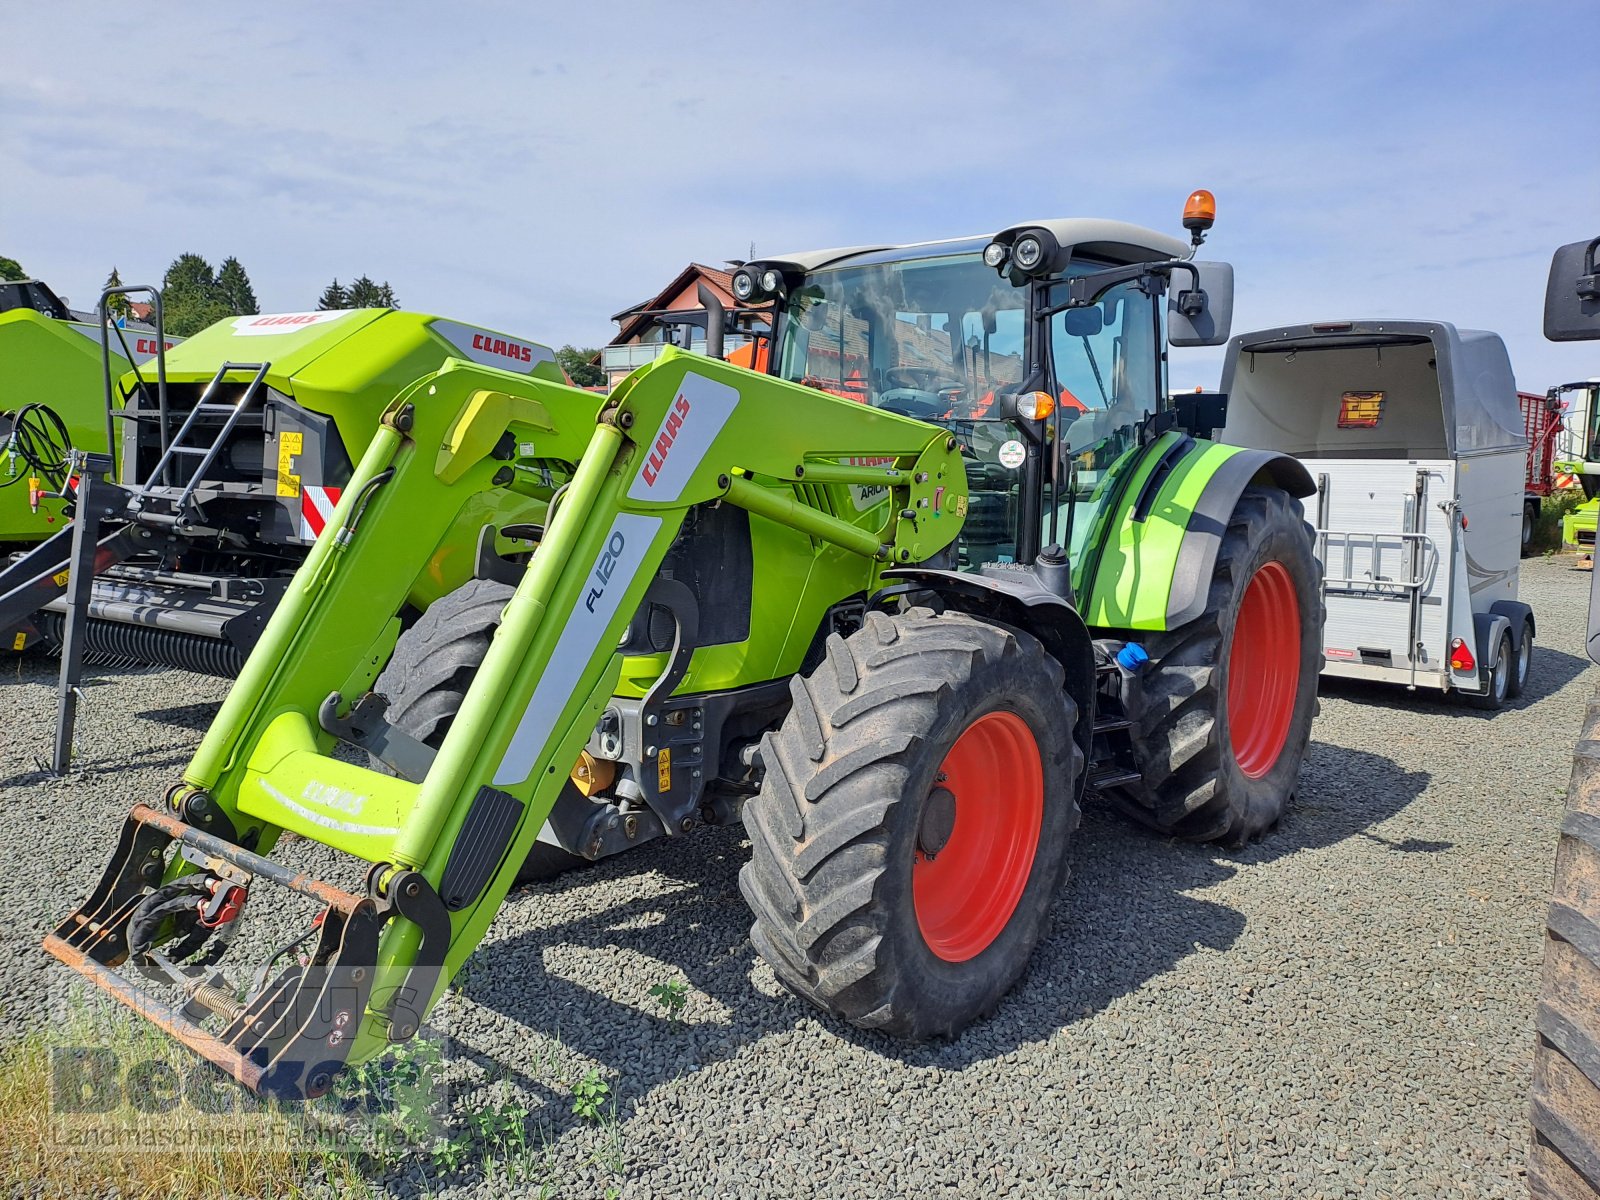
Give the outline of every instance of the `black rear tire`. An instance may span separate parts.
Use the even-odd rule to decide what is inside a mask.
[[[1280,820],[1294,794],[1316,707],[1317,679],[1323,664],[1321,574],[1300,502],[1279,489],[1251,486],[1242,493],[1223,538],[1203,615],[1175,631],[1127,634],[1144,645],[1151,659],[1137,680],[1142,701],[1129,734],[1140,780],[1117,787],[1111,796],[1130,816],[1166,834],[1192,841],[1219,841],[1236,848],[1263,834]],[[1276,580],[1280,567],[1296,601],[1300,654],[1281,745],[1271,763],[1241,762],[1230,723],[1230,670],[1237,622],[1247,593],[1265,567]]]
[[[473,579],[435,602],[398,640],[395,651],[373,688],[389,700],[387,719],[398,729],[436,749],[440,746],[488,649],[514,588],[491,580]],[[518,883],[542,881],[579,867],[592,865],[589,860],[543,842],[535,842],[516,878]]]
[[[1577,743],[1565,817],[1557,849],[1540,993],[1535,1015],[1534,1069],[1530,1097],[1532,1137],[1528,1158],[1528,1186],[1533,1200],[1563,1200],[1600,1196],[1600,694],[1588,703],[1583,730]]]
[[[823,663],[791,684],[793,708],[780,728],[762,739],[763,785],[743,811],[752,850],[739,882],[753,913],[752,942],[783,983],[802,997],[856,1025],[915,1040],[952,1035],[993,1008],[1026,968],[1066,872],[1083,761],[1072,735],[1079,715],[1062,687],[1063,669],[1031,635],[966,616],[913,609],[896,617],[874,612],[850,638],[829,637]],[[948,896],[929,897],[929,869],[937,856],[948,855],[940,871],[971,863],[969,848],[1001,844],[1018,829],[1032,842],[1031,859],[1008,857],[997,871],[979,854],[981,886],[955,890],[981,919],[961,908],[952,925],[939,926],[933,910]],[[976,729],[1027,730],[1016,756],[993,755],[991,772],[967,773],[953,748]],[[1035,788],[1005,788],[1024,772]],[[1029,807],[1012,823],[1002,815],[1023,802]]]
[[[1535,633],[1531,621],[1525,621],[1518,641],[1512,670],[1508,685],[1508,695],[1513,698],[1521,696],[1525,690],[1531,671],[1533,654],[1535,646]]]

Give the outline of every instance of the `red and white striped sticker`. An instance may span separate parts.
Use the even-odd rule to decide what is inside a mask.
[[[342,491],[341,487],[328,487],[307,485],[302,488],[301,503],[301,537],[312,541],[321,534],[332,515]]]

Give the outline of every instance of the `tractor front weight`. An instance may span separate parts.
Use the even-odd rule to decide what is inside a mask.
[[[671,350],[618,388],[596,422],[593,396],[549,381],[454,361],[404,390],[390,407],[317,543],[273,615],[195,756],[164,804],[133,807],[116,852],[92,896],[45,940],[50,952],[255,1091],[296,1098],[322,1094],[341,1065],[360,1062],[413,1035],[450,978],[483,936],[619,688],[623,642],[691,510],[729,503],[827,558],[855,562],[852,590],[867,595],[896,563],[927,561],[954,541],[966,511],[967,477],[953,440],[939,428]],[[545,524],[471,685],[443,740],[429,746],[386,724],[373,685],[393,650],[413,588],[449,554],[474,552],[448,543],[449,529],[486,493],[509,488],[545,505]],[[220,967],[235,924],[278,888],[317,900],[324,912],[296,943],[229,976]],[[369,864],[363,895],[295,874],[268,856],[285,829]],[[691,631],[680,627],[672,654],[627,663],[653,662],[660,690],[693,692]],[[828,487],[885,488],[890,502],[856,515],[824,498]],[[336,740],[372,753],[374,770],[334,758]],[[667,781],[672,767],[649,756],[620,766]],[[123,965],[178,991],[173,1003],[156,998]],[[624,813],[638,796],[589,796]]]

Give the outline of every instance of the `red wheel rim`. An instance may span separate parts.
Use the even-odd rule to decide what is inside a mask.
[[[1231,745],[1238,767],[1248,778],[1261,778],[1277,763],[1286,742],[1298,692],[1301,652],[1300,611],[1296,589],[1287,568],[1273,560],[1259,567],[1247,587],[1235,622],[1228,667],[1227,712]]]
[[[977,956],[997,938],[1009,922],[1029,879],[1040,835],[1043,811],[1043,769],[1037,742],[1027,724],[1013,712],[998,711],[979,717],[961,734],[941,764],[936,788],[945,790],[954,798],[954,822],[946,842],[930,857],[920,843],[914,857],[912,877],[914,907],[922,938],[935,955],[949,962],[964,962]]]

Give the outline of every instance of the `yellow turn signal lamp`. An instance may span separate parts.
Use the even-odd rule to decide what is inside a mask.
[[[1056,408],[1055,398],[1045,391],[1034,391],[1020,394],[1016,397],[1017,415],[1024,419],[1037,421],[1046,419]]]

